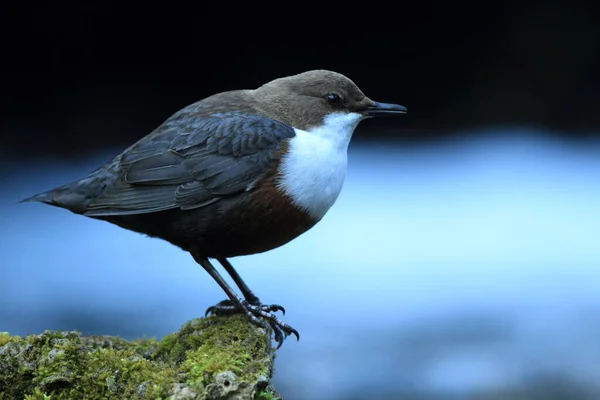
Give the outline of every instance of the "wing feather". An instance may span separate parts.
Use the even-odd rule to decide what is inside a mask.
[[[255,182],[272,170],[275,153],[281,148],[282,143],[295,135],[293,127],[263,116],[237,112],[231,112],[200,116],[195,108],[188,113],[180,112],[169,119],[154,132],[144,138],[120,155],[119,164],[120,178],[89,204],[86,215],[93,216],[140,214],[178,208],[185,210],[202,207],[215,202],[226,196],[230,196],[252,188]]]
[[[176,205],[173,196],[171,187],[167,186],[154,186],[138,187],[130,186],[116,190],[112,190],[96,200],[89,206],[84,214],[90,216],[126,215],[162,211],[174,208]]]

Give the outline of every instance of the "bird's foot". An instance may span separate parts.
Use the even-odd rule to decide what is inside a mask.
[[[232,300],[224,300],[215,305],[208,308],[205,315],[213,314],[218,316],[223,315],[230,315],[238,313],[245,313],[253,324],[265,329],[266,330],[271,329],[274,335],[274,339],[278,344],[277,348],[280,348],[285,338],[293,333],[299,341],[299,332],[286,323],[278,319],[273,313],[279,311],[285,314],[285,309],[281,306],[277,304],[265,305],[257,301],[251,302],[242,299],[239,303]]]
[[[206,311],[206,315],[212,314],[221,316],[222,315],[231,315],[239,313],[245,312],[245,309],[241,307],[238,303],[232,300],[228,299],[220,302],[213,306],[209,307]],[[277,304],[265,305],[257,301],[245,301],[250,305],[258,307],[264,312],[269,313],[278,311],[282,311],[283,314],[285,314],[285,308]]]

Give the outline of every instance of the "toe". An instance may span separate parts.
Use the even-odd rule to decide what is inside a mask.
[[[276,304],[270,304],[272,305],[265,306],[265,311],[270,312],[274,312],[281,311],[284,316],[285,314],[285,309],[283,306]]]

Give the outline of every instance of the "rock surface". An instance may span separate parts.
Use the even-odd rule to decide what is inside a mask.
[[[273,369],[274,351],[271,345],[270,334],[248,323],[243,315],[226,317],[213,317],[197,319],[188,322],[178,331],[159,340],[145,339],[130,341],[110,336],[84,336],[74,331],[50,331],[22,338],[0,332],[0,400],[24,399],[30,400],[95,399],[151,399],[194,400],[225,399],[238,400],[249,399],[272,400],[281,398],[270,385]]]

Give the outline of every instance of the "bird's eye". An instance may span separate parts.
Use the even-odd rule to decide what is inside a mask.
[[[330,93],[328,94],[327,94],[326,98],[329,104],[336,105],[340,103],[341,101],[341,97],[336,93]]]

